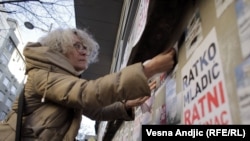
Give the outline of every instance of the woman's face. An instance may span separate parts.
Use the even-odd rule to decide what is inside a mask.
[[[87,69],[88,65],[88,53],[87,48],[75,34],[74,37],[74,41],[73,45],[70,46],[71,49],[64,55],[69,59],[69,60],[72,65],[75,69],[77,71],[82,71]]]

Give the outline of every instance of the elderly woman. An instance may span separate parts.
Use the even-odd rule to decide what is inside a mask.
[[[158,55],[145,64],[140,63],[134,64],[123,69],[119,72],[107,75],[95,80],[86,80],[79,77],[81,73],[88,68],[88,65],[97,61],[99,45],[85,30],[75,29],[58,29],[53,31],[46,36],[39,39],[38,43],[28,43],[23,52],[26,62],[26,67],[27,81],[25,85],[25,101],[23,117],[22,139],[26,141],[32,140],[73,141],[77,135],[81,120],[83,114],[94,120],[111,120],[120,119],[129,120],[134,119],[130,109],[143,103],[150,94],[150,89],[147,80],[154,74],[171,70],[174,64],[173,57],[175,51],[169,51]],[[11,141],[15,140],[15,134],[17,111],[17,100],[13,106],[5,121],[0,124],[0,140]],[[120,101],[127,101],[125,104]]]

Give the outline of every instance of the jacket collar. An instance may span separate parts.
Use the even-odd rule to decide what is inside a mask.
[[[25,57],[26,65],[26,74],[32,69],[36,68],[48,70],[49,67],[51,69],[48,71],[70,74],[75,76],[79,76],[79,72],[76,71],[70,63],[67,57],[60,52],[54,50],[50,50],[50,48],[49,47],[43,46],[39,43],[28,43],[24,49],[23,53]]]

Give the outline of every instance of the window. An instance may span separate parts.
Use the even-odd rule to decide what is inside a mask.
[[[0,93],[0,101],[3,102],[4,100],[5,95],[4,94],[1,90]]]
[[[11,86],[11,93],[12,95],[16,95],[17,88],[15,86]]]
[[[1,78],[3,74],[3,73],[0,69],[0,80]]]
[[[5,103],[7,107],[11,108],[12,104],[12,100],[8,99],[7,99],[6,103]]]
[[[6,46],[6,48],[10,53],[14,50],[15,46],[15,44],[11,38],[10,37]]]
[[[1,56],[1,63],[5,65],[7,65],[8,61],[8,57],[4,54],[1,54],[0,58]]]
[[[6,76],[3,81],[3,83],[8,89],[9,87],[10,81]]]
[[[4,112],[0,112],[0,120],[3,120],[7,115],[8,114]]]

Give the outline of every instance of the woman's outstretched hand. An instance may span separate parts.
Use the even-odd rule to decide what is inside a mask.
[[[175,54],[176,53],[174,48],[169,49],[171,50],[167,50],[161,53],[154,57],[149,61],[148,62],[143,64],[144,68],[144,72],[147,78],[149,78],[153,76],[155,74],[163,72],[168,72],[172,70],[174,66],[175,62],[174,60]]]
[[[176,53],[174,49],[172,47],[171,49],[163,52],[154,57],[150,60],[143,64],[144,68],[144,72],[147,78],[149,78],[153,76],[155,74],[163,72],[168,72],[172,70],[174,66],[175,62],[174,60],[175,54]],[[138,106],[142,105],[144,102],[150,98],[150,96],[146,96],[144,97],[140,97],[136,99],[126,101],[124,104],[125,104],[125,108],[127,109]],[[156,81],[153,81],[148,84],[150,88],[151,92],[156,86]]]

